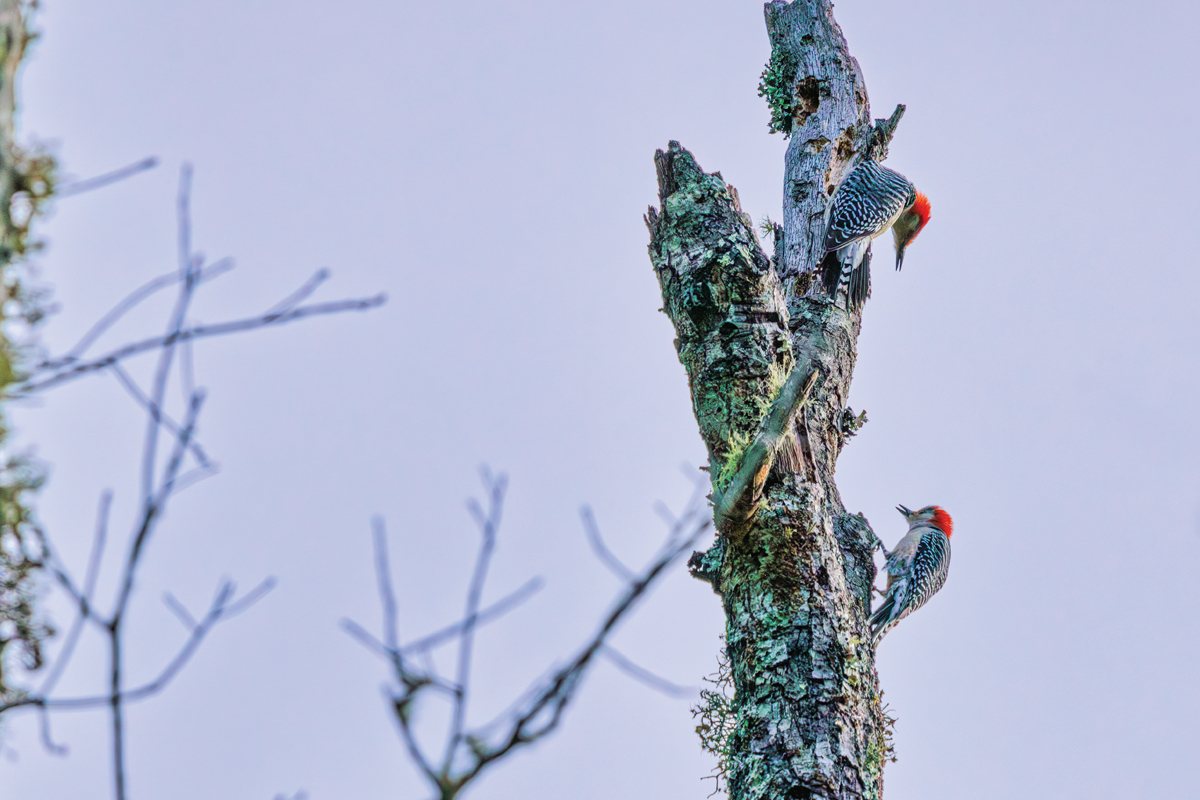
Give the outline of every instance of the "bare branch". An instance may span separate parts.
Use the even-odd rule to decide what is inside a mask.
[[[302,301],[312,295],[330,276],[330,271],[326,268],[320,268],[300,288],[268,310],[265,314],[269,315],[276,314],[291,310]]]
[[[674,697],[694,696],[699,691],[698,687],[681,686],[663,678],[633,662],[610,645],[604,644],[599,653],[606,658],[623,672],[649,687],[664,694]]]
[[[153,531],[161,512],[165,507],[174,487],[175,478],[183,452],[187,447],[193,431],[203,398],[198,392],[193,398],[186,417],[183,430],[178,438],[172,455],[168,460],[161,485],[156,490],[152,481],[146,488],[141,521],[128,551],[119,584],[119,589],[110,624],[115,636],[132,591],[133,579],[143,548]],[[152,442],[148,441],[143,460],[153,466]],[[153,438],[149,430],[146,439]]]
[[[488,492],[488,510],[486,516],[473,499],[468,505],[472,511],[480,528],[481,542],[467,594],[466,610],[459,638],[459,656],[455,679],[459,692],[455,699],[445,757],[444,756],[442,773],[448,775],[453,765],[455,751],[462,737],[466,711],[472,652],[480,602],[490,563],[502,514],[504,497],[508,479],[503,475],[493,477],[485,466],[481,471],[481,477]]]
[[[159,355],[150,390],[148,406],[151,410],[147,421],[142,468],[142,505],[149,515],[155,493],[153,473],[156,465],[158,433],[163,421],[159,411],[163,406],[167,384],[178,340],[176,338],[181,330],[194,293],[196,277],[202,264],[202,257],[193,255],[191,249],[190,190],[192,173],[190,165],[185,163],[181,168],[178,208],[179,267],[182,278],[176,302],[167,325],[167,341],[159,351]],[[198,396],[193,394],[190,405],[196,406]]]
[[[534,577],[513,592],[477,613],[474,620],[475,626],[482,626],[504,615],[518,607],[544,587],[544,581],[539,577]],[[428,651],[461,635],[468,620],[462,620],[403,646],[399,649],[401,654],[408,655]]]
[[[501,517],[506,483],[504,476],[494,477],[485,470],[482,475],[488,492],[487,508],[474,500],[466,504],[481,531],[482,539],[468,588],[466,611],[462,621],[398,649],[376,638],[350,620],[342,620],[342,628],[365,647],[391,662],[399,688],[389,695],[408,756],[434,786],[442,800],[452,800],[488,765],[554,730],[596,656],[603,655],[623,671],[655,689],[674,695],[691,694],[696,690],[676,685],[640,667],[606,644],[610,635],[668,567],[694,546],[712,527],[699,483],[686,511],[673,521],[667,540],[651,563],[637,574],[627,569],[608,550],[587,507],[580,512],[595,548],[624,571],[625,584],[595,633],[568,664],[535,683],[500,717],[479,729],[467,731],[464,724],[469,686],[473,637],[475,628],[517,606],[542,585],[537,578],[482,611],[479,605]],[[421,749],[412,728],[412,713],[417,696],[429,687],[449,692],[451,705],[445,755],[436,770]],[[426,672],[414,671],[405,656],[413,652],[424,654],[455,637],[459,639],[458,670],[454,685],[440,684],[431,664]],[[384,610],[385,639],[395,612],[381,522],[374,524],[376,572]],[[487,739],[499,740],[494,746]]]
[[[196,467],[180,474],[175,480],[172,494],[178,494],[196,483],[197,483],[218,473],[218,465],[210,461],[208,464]]]
[[[53,755],[64,756],[68,755],[68,748],[53,741],[48,710],[44,706],[38,708],[39,728],[40,738],[44,748]]]
[[[199,325],[183,329],[175,334],[153,337],[123,346],[101,357],[66,368],[49,377],[12,384],[7,395],[9,399],[21,399],[104,368],[133,356],[184,340],[212,337],[283,324],[314,316],[332,314],[348,311],[373,309],[386,302],[386,294],[381,293],[371,297],[327,302],[298,307],[289,311],[207,325]]]
[[[461,636],[466,620],[462,620],[395,649],[377,639],[355,622],[344,617],[340,624],[341,628],[369,649],[381,656],[390,660],[394,654],[408,656],[424,653]],[[497,619],[518,607],[544,587],[544,581],[539,577],[534,577],[516,590],[478,612],[474,624],[478,627]]]
[[[386,650],[394,654],[398,649],[398,635],[397,606],[391,582],[390,566],[388,556],[386,530],[383,518],[378,516],[372,520],[373,545],[374,549],[377,585],[384,616],[384,631]]]
[[[180,377],[180,389],[185,402],[196,392],[195,379],[194,352],[194,340],[187,339],[180,342],[180,363],[179,367]],[[206,464],[206,459],[200,457],[201,465]]]
[[[273,576],[269,576],[253,589],[235,602],[225,605],[220,614],[220,620],[224,621],[235,617],[243,613],[258,602],[276,587],[278,581]]]
[[[343,618],[339,623],[339,627],[369,650],[386,659],[391,659],[394,652],[387,645],[380,641],[354,621],[348,618]]]
[[[157,292],[178,282],[182,278],[177,270],[158,276],[137,289],[110,310],[63,356],[43,362],[33,369],[32,374],[36,375],[44,371],[57,369],[74,362],[105,332],[123,316],[143,301]],[[197,278],[197,283],[205,282],[233,269],[234,263],[232,259],[225,258],[205,267]]]
[[[36,707],[57,710],[81,710],[110,705],[114,702],[122,704],[143,700],[165,689],[195,653],[204,639],[218,623],[241,613],[271,590],[275,584],[274,578],[268,578],[261,583],[239,600],[232,602],[236,586],[230,581],[222,581],[207,612],[196,624],[182,647],[154,679],[133,689],[106,695],[58,699],[41,696],[30,696],[0,706],[0,713],[20,707]]]
[[[123,623],[130,604],[136,574],[170,499],[185,487],[216,472],[216,467],[196,440],[196,427],[205,392],[195,387],[192,345],[199,338],[240,332],[319,315],[379,307],[385,296],[301,305],[330,276],[323,268],[261,316],[204,325],[189,321],[188,313],[199,285],[233,268],[229,258],[206,266],[202,255],[193,252],[190,210],[191,167],[182,166],[178,196],[178,269],[145,283],[102,316],[66,354],[42,361],[10,386],[1,399],[27,397],[89,373],[109,368],[147,415],[140,469],[139,513],[116,576],[117,590],[110,617],[102,617],[92,605],[106,540],[111,493],[104,494],[83,586],[79,588],[64,563],[45,540],[45,562],[79,611],[40,690],[0,705],[0,714],[19,708],[35,708],[39,715],[44,745],[53,752],[63,752],[50,736],[49,711],[109,707],[111,718],[112,758],[116,800],[126,800],[124,705],[158,694],[184,668],[214,626],[249,609],[276,585],[270,577],[238,600],[233,582],[223,579],[206,613],[197,620],[174,595],[167,593],[162,600],[188,631],[186,641],[152,681],[128,690],[124,685]],[[49,696],[69,665],[86,622],[100,626],[109,642],[107,692],[99,696],[62,698]],[[174,286],[177,294],[162,335],[126,344],[101,357],[84,360],[83,355],[129,312],[161,290]],[[96,189],[154,165],[151,158],[109,174],[59,188],[63,196]],[[149,387],[145,391],[123,366],[126,359],[155,350],[158,354]],[[408,691],[429,686],[459,698],[463,690],[434,677],[406,674]],[[180,423],[166,413],[167,389],[177,378],[188,408]],[[397,648],[391,654],[399,672],[405,670]],[[190,455],[199,466],[184,469]]]
[[[165,592],[163,596],[163,602],[181,622],[187,631],[194,632],[197,626],[197,623],[190,613],[170,592]]]
[[[591,506],[583,505],[580,510],[580,515],[589,543],[598,559],[603,563],[618,577],[624,581],[631,581],[634,577],[634,573],[617,558],[605,544],[599,530]]]
[[[512,722],[507,733],[498,746],[485,748],[480,744],[475,748],[477,757],[476,764],[458,779],[464,785],[489,763],[503,756],[515,748],[536,741],[556,728],[565,709],[573,697],[583,674],[615,628],[662,572],[699,541],[709,531],[709,524],[703,523],[689,537],[664,550],[621,594],[593,637],[569,664],[556,672],[542,687]]]
[[[157,166],[158,162],[157,157],[150,157],[110,172],[93,177],[65,184],[56,188],[55,197],[62,198],[75,195],[105,187]]]
[[[82,591],[78,593],[71,592],[76,602],[77,614],[49,671],[36,693],[41,696],[47,696],[52,690],[70,662],[86,621],[93,617],[92,600],[106,541],[108,518],[111,507],[112,495],[111,491],[105,491],[101,496],[93,538],[88,560]],[[60,580],[70,581],[63,572]]]
[[[410,727],[412,697],[415,693],[415,689],[410,686],[404,695],[389,695],[388,697],[395,710],[395,716],[406,748],[410,758],[435,786],[441,786],[441,778],[434,770],[423,754]]]
[[[155,419],[176,436],[181,435],[182,429],[170,416],[161,412],[144,393],[124,368],[119,363],[115,363],[110,366],[111,370],[121,384],[135,401]],[[189,447],[200,465],[204,467],[210,466],[208,457],[198,442],[192,441]]]

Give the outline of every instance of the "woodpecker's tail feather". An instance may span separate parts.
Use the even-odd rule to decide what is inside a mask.
[[[870,269],[871,255],[869,249],[864,255],[859,264],[849,275],[847,296],[848,310],[854,310],[861,309],[871,294]]]
[[[836,294],[841,280],[842,264],[838,255],[839,251],[831,251],[826,254],[820,265],[821,279],[825,293],[830,296],[832,301],[836,301]]]
[[[823,288],[832,301],[836,303],[839,286],[846,288],[846,307],[848,311],[855,311],[863,306],[871,291],[869,266],[870,258],[870,240],[860,240],[849,244],[840,249],[827,253],[821,263],[820,269]]]
[[[871,635],[873,644],[877,644],[882,638],[895,624],[889,620],[894,610],[894,594],[889,593],[879,608],[872,613],[869,622],[872,628]]]

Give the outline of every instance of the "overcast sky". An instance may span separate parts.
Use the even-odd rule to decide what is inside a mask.
[[[385,669],[336,627],[345,615],[376,628],[368,523],[377,512],[388,519],[405,636],[423,634],[458,615],[476,535],[463,506],[483,462],[509,474],[512,488],[488,598],[541,574],[548,587],[529,605],[480,636],[476,722],[486,719],[586,637],[618,585],[588,551],[576,510],[590,502],[613,547],[631,564],[649,558],[664,532],[653,503],[681,507],[704,454],[648,257],[641,214],[656,197],[652,152],[676,138],[737,187],[751,215],[779,217],[784,139],[767,134],[768,111],[755,88],[769,51],[759,2],[676,2],[179,2],[46,0],[22,85],[22,135],[52,141],[66,173],[84,178],[154,154],[162,166],[112,188],[62,201],[41,229],[49,244],[38,264],[62,311],[44,328],[44,344],[61,351],[132,287],[175,266],[174,197],[181,163],[194,163],[195,244],[212,258],[235,256],[238,269],[203,289],[193,317],[208,322],[265,310],[323,266],[334,272],[321,298],[389,293],[383,309],[201,344],[196,355],[197,380],[210,390],[199,437],[223,470],[177,500],[150,552],[131,618],[132,682],[151,676],[185,635],[158,598],[168,589],[198,611],[224,575],[247,587],[272,574],[280,587],[251,612],[219,628],[169,691],[129,712],[131,797],[263,799],[304,789],[312,800],[424,797],[381,698]],[[878,664],[901,759],[885,772],[889,799],[1194,797],[1200,649],[1193,610],[1200,543],[1197,268],[1191,230],[1199,215],[1197,5],[1157,2],[850,2],[835,11],[865,75],[875,117],[907,104],[888,162],[930,196],[934,216],[896,275],[880,252],[850,402],[871,420],[844,452],[837,475],[844,499],[891,545],[905,530],[894,505],[942,504],[955,518],[953,571],[942,593],[883,642]],[[600,664],[558,734],[488,774],[472,798],[704,798],[711,790],[686,700],[665,698]],[[18,441],[50,465],[38,515],[79,570],[100,491],[116,490],[115,532],[130,526],[142,417],[114,379],[98,375],[12,412]],[[718,598],[677,568],[615,640],[625,654],[681,685],[713,672],[722,624]],[[42,751],[32,716],[5,720],[0,797],[107,797],[109,778],[104,714],[58,714],[54,735],[72,749],[66,760]],[[62,693],[99,691],[98,639],[83,647]],[[153,304],[105,340],[114,343],[161,328],[167,307]]]

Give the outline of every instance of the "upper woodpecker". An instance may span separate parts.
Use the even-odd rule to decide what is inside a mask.
[[[822,263],[822,277],[825,290],[835,302],[838,286],[847,284],[847,309],[860,308],[870,294],[870,241],[892,228],[896,252],[896,270],[901,268],[905,249],[928,222],[930,215],[930,201],[903,176],[869,158],[860,163],[838,187],[833,197],[824,243],[826,255]]]
[[[884,548],[888,580],[885,600],[871,616],[872,642],[877,644],[884,635],[901,620],[927,602],[944,584],[947,578],[951,552],[950,539],[953,525],[950,515],[938,506],[929,506],[914,513],[902,505],[897,507],[909,524],[909,532],[890,553]]]

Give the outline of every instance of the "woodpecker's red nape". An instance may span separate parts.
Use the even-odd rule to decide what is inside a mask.
[[[935,506],[934,516],[932,522],[937,527],[948,537],[952,535],[953,522],[950,516],[946,511],[939,507]]]
[[[927,197],[922,193],[918,191],[911,210],[919,217],[919,223],[911,237],[914,239],[928,222],[931,216],[931,206]]]

